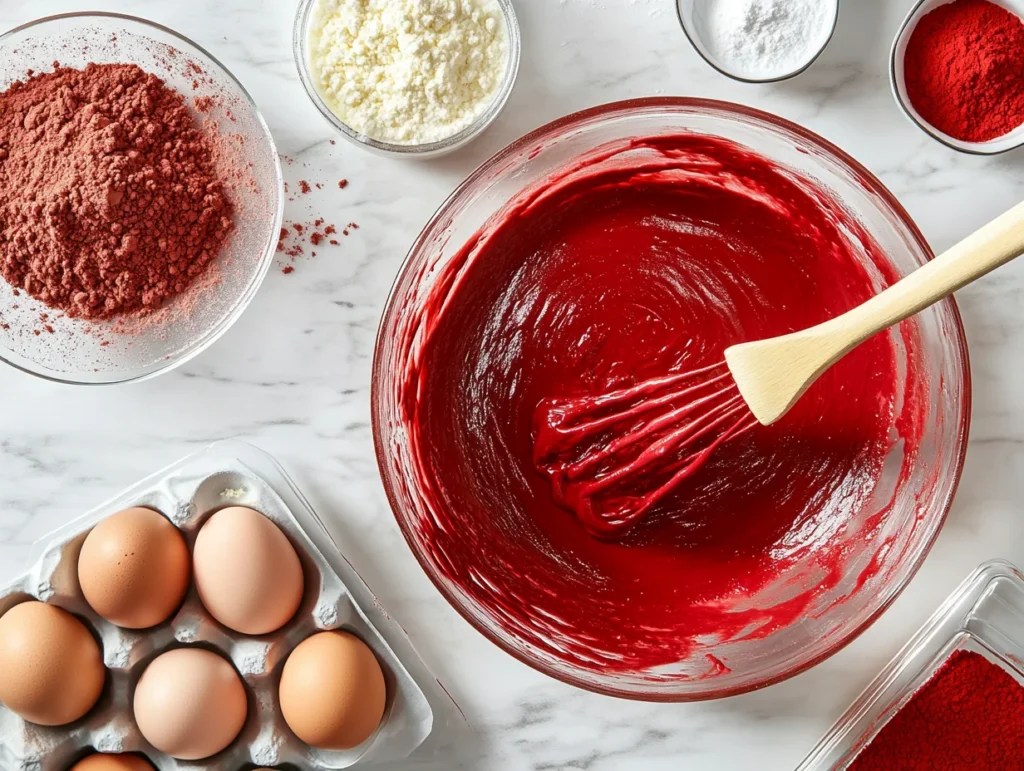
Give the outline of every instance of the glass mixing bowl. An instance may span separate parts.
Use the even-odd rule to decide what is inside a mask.
[[[903,485],[895,486],[902,463],[902,442],[896,442],[873,498],[853,519],[860,525],[888,509],[870,538],[851,543],[837,584],[818,593],[800,620],[766,635],[699,644],[690,658],[653,671],[606,671],[580,667],[530,644],[502,623],[500,611],[480,605],[447,576],[417,523],[429,515],[418,492],[399,398],[404,355],[399,344],[445,265],[473,233],[523,189],[535,184],[574,158],[607,143],[631,137],[696,132],[732,139],[813,181],[832,194],[879,244],[900,272],[908,273],[934,256],[923,237],[899,203],[874,176],[838,148],[797,125],[754,109],[721,102],[678,98],[655,98],[611,104],[571,115],[539,129],[503,149],[471,175],[442,206],[416,240],[392,290],[378,334],[372,385],[372,416],[378,462],[394,514],[416,558],[443,595],[472,625],[509,653],[541,671],[576,686],[611,695],[655,701],[682,701],[724,697],[760,688],[796,674],[836,652],[866,628],[891,604],[922,564],[945,519],[961,474],[969,425],[970,375],[964,332],[955,303],[950,299],[919,314],[917,346],[909,350],[899,329],[893,332],[902,373],[914,359],[926,402],[919,452]],[[750,599],[749,603],[775,604],[818,585],[810,570],[784,578]],[[729,668],[708,668],[709,655]],[[479,555],[481,568],[486,568],[487,554]],[[488,581],[501,579],[482,570]]]
[[[0,361],[49,380],[78,384],[113,384],[149,378],[178,366],[207,348],[233,324],[254,297],[273,260],[283,214],[283,179],[275,144],[263,117],[245,89],[215,57],[174,31],[142,19],[111,13],[74,13],[40,19],[0,35],[0,92],[30,72],[51,72],[55,59],[63,66],[82,68],[89,63],[130,63],[159,76],[193,106],[198,126],[211,137],[220,174],[234,207],[234,228],[217,259],[189,288],[151,316],[98,321],[72,319],[55,312],[0,279]]]

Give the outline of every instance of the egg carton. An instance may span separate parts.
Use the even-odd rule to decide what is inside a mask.
[[[0,590],[0,615],[20,602],[35,598],[62,607],[84,621],[102,644],[108,679],[99,702],[84,718],[64,727],[46,727],[28,723],[0,704],[0,768],[22,771],[61,771],[90,751],[143,753],[161,771],[176,769],[246,769],[258,766],[329,770],[358,766],[377,766],[406,759],[422,746],[435,727],[433,703],[448,697],[416,654],[401,628],[386,614],[333,541],[325,526],[277,462],[263,451],[240,441],[220,442],[153,475],[39,542],[35,566]],[[82,544],[92,525],[129,506],[147,506],[162,512],[183,532],[191,550],[200,527],[212,513],[231,504],[255,508],[281,527],[300,555],[305,579],[305,595],[296,616],[277,633],[255,637],[239,634],[217,623],[203,607],[192,585],[181,608],[169,622],[149,630],[137,631],[119,628],[99,617],[85,601],[77,579],[77,562]],[[323,751],[305,745],[287,727],[277,706],[277,688],[283,664],[297,644],[315,632],[342,628],[356,634],[375,652],[385,674],[387,693],[385,715],[375,734],[358,747],[345,751]],[[135,686],[147,664],[163,651],[189,645],[207,647],[228,657],[245,683],[250,711],[239,737],[220,754],[198,761],[178,761],[152,748],[136,727],[131,708]]]

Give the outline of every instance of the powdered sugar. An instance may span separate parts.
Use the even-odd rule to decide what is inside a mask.
[[[835,3],[831,0],[695,0],[693,13],[694,25],[709,56],[721,67],[733,75],[754,80],[778,78],[791,74],[807,64],[826,43],[835,17]]]

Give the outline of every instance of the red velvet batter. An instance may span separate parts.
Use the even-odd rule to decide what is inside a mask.
[[[894,339],[885,333],[867,342],[826,373],[785,419],[770,428],[758,427],[722,447],[657,505],[619,542],[604,542],[589,535],[575,516],[555,503],[547,476],[533,465],[533,414],[543,399],[603,392],[650,378],[720,363],[726,346],[809,327],[859,304],[895,277],[887,261],[857,225],[825,192],[741,147],[721,139],[687,135],[647,139],[605,149],[522,196],[464,247],[437,282],[417,325],[423,334],[404,381],[403,402],[420,486],[431,511],[418,524],[442,569],[523,639],[577,665],[624,670],[673,663],[698,650],[699,641],[766,635],[798,618],[815,596],[835,583],[840,536],[876,486],[891,443],[901,385]],[[780,603],[761,608],[748,599],[796,565],[818,573],[811,586]],[[905,456],[914,456],[916,438],[903,436]]]

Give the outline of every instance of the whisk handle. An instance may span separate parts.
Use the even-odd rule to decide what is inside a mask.
[[[781,418],[820,375],[851,350],[869,338],[948,296],[957,290],[1024,253],[1024,203],[1021,203],[961,241],[928,263],[850,311],[809,329],[783,336],[734,346],[726,351],[726,360],[742,395],[758,420],[767,426]]]

